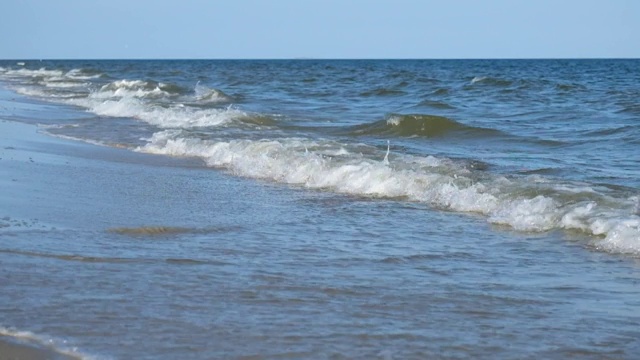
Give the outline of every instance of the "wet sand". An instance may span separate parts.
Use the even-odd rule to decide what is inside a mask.
[[[0,244],[10,247],[10,236],[3,236],[2,230],[12,231],[23,230],[27,231],[66,228],[92,228],[102,232],[131,233],[138,235],[145,228],[151,235],[177,232],[183,227],[161,224],[148,224],[133,215],[143,208],[148,209],[155,206],[153,201],[132,203],[128,197],[131,193],[140,194],[140,189],[148,185],[147,181],[137,183],[131,180],[141,171],[148,172],[150,179],[163,177],[155,172],[167,166],[171,168],[190,168],[198,163],[187,159],[176,159],[133,152],[129,150],[100,146],[72,140],[57,138],[45,133],[43,127],[23,122],[31,109],[39,109],[42,105],[16,99],[5,89],[0,89]],[[0,332],[0,360],[63,360],[84,358],[81,354],[68,353],[55,342],[48,343],[47,331],[38,324],[26,322],[19,323],[8,321],[9,316],[2,315],[16,308],[15,304],[31,301],[14,294],[11,301],[0,303],[0,327],[17,328],[17,333]],[[113,184],[131,184],[120,188],[103,186],[108,179]],[[59,339],[65,339],[65,334],[52,333]],[[61,318],[57,326],[64,326],[65,319]],[[34,336],[22,336],[21,331],[29,334],[33,331]]]
[[[64,360],[79,359],[63,354],[51,349],[41,348],[36,346],[18,342],[6,336],[0,336],[0,360]]]
[[[3,220],[0,223],[0,228],[13,226],[17,221],[16,214],[28,215],[35,208],[32,204],[37,204],[41,193],[48,186],[47,182],[36,181],[43,176],[35,159],[42,163],[57,164],[69,162],[62,157],[40,151],[45,147],[54,144],[62,145],[66,143],[75,147],[72,142],[67,142],[38,133],[36,126],[6,120],[2,119],[11,115],[13,100],[7,94],[6,90],[2,89],[0,96],[0,189],[0,213]],[[19,335],[5,334],[0,334],[0,360],[66,360],[79,358],[59,352],[56,348]],[[0,319],[0,326],[9,325],[3,323]],[[50,174],[51,178],[56,175]]]
[[[21,121],[27,111],[19,108],[15,113],[10,110],[13,105],[38,109],[39,104],[27,105],[10,99],[6,90],[0,88],[0,189],[0,229],[18,226],[25,228],[90,228],[102,231],[109,229],[132,229],[148,227],[157,232],[174,232],[185,225],[161,222],[163,212],[157,209],[167,208],[167,203],[158,206],[157,202],[166,200],[171,204],[174,199],[169,196],[153,196],[167,189],[157,189],[153,186],[158,178],[172,177],[172,170],[180,168],[188,171],[200,167],[201,160],[172,158],[135,152],[127,149],[99,146],[79,141],[59,138],[46,134],[44,129],[36,125],[13,121],[14,116]],[[143,216],[145,212],[152,212],[154,216]],[[153,218],[159,223],[146,223]],[[210,170],[202,169],[202,173],[209,174]],[[157,186],[168,186],[163,181]],[[137,197],[139,201],[132,200],[132,196]]]

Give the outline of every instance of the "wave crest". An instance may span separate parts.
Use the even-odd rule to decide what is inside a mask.
[[[471,85],[476,84],[481,84],[490,86],[503,87],[507,87],[513,85],[514,83],[513,81],[506,79],[499,78],[487,76],[475,76],[470,82]]]
[[[133,97],[126,97],[118,99],[112,99],[102,100],[91,97],[82,99],[71,99],[67,101],[68,103],[86,108],[90,111],[100,116],[119,117],[127,117],[137,119],[162,128],[187,128],[217,126],[228,124],[237,119],[241,119],[251,116],[245,112],[231,107],[223,109],[196,109],[179,104],[168,107],[146,103],[140,99]]]
[[[404,91],[391,88],[378,88],[376,89],[375,89],[363,92],[359,95],[366,97],[377,96],[399,96],[404,95],[407,93]]]
[[[167,84],[155,81],[135,80],[118,80],[102,86],[99,91],[95,92],[93,96],[98,98],[119,97],[137,97],[141,98],[148,97],[167,97],[179,95],[185,92],[185,89],[175,84]]]
[[[496,135],[501,133],[497,130],[468,126],[446,117],[433,115],[421,114],[411,114],[407,115],[393,114],[384,119],[370,124],[359,125],[352,128],[351,134],[356,135],[377,135],[407,137],[440,137],[455,133],[461,134],[466,133],[469,135],[484,136],[492,134]]]
[[[198,83],[195,87],[195,96],[197,101],[201,103],[226,103],[231,102],[235,99],[225,93],[221,90],[205,86]]]

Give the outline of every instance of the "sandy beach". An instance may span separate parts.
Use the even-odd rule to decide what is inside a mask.
[[[89,179],[85,177],[58,176],[64,170],[80,171],[87,162],[70,154],[82,154],[86,156],[92,154],[108,154],[111,149],[97,147],[77,142],[59,139],[40,133],[37,126],[2,119],[14,115],[15,103],[8,92],[3,89],[0,93],[0,137],[0,222],[0,229],[22,229],[26,231],[64,225],[65,214],[81,206],[71,195],[78,182]],[[82,358],[80,354],[76,354],[43,337],[19,331],[13,332],[8,331],[0,335],[0,360],[65,360]],[[5,244],[11,238],[0,233],[0,241]],[[23,302],[27,300],[15,296],[15,302]],[[3,304],[6,312],[11,304]]]
[[[0,101],[0,125],[0,184],[4,191],[0,195],[0,202],[4,205],[2,210],[3,226],[50,227],[90,228],[103,231],[113,228],[136,228],[140,226],[161,227],[172,227],[176,225],[162,221],[163,207],[153,209],[157,205],[167,206],[166,201],[173,201],[180,195],[176,192],[157,197],[151,195],[167,192],[169,184],[156,181],[160,179],[167,179],[168,169],[189,169],[190,175],[194,167],[202,162],[198,160],[180,159],[139,153],[128,150],[90,144],[81,141],[67,140],[44,134],[42,129],[35,125],[6,120],[15,114],[11,112],[13,102],[6,90],[2,90]],[[147,224],[148,219],[159,219],[158,223]],[[18,115],[23,117],[27,110],[21,108]],[[31,104],[31,109],[38,109],[41,104]],[[209,170],[204,169],[201,174],[212,174]]]
[[[43,133],[43,129],[37,125],[7,120],[11,117],[29,121],[30,112],[41,115],[46,104],[21,102],[5,89],[0,89],[0,190],[0,241],[2,252],[14,259],[16,264],[4,263],[0,270],[0,276],[7,287],[14,283],[19,287],[23,277],[39,277],[22,261],[28,257],[66,259],[82,261],[84,257],[74,255],[55,255],[57,244],[46,250],[40,242],[47,231],[68,229],[74,231],[81,229],[107,234],[113,233],[134,236],[161,236],[186,229],[185,220],[176,226],[162,214],[170,202],[177,203],[177,192],[172,196],[166,194],[172,182],[177,183],[188,174],[199,173],[192,168],[199,162],[137,153],[129,150],[101,146],[54,137]],[[51,338],[48,332],[32,331],[33,323],[25,322],[17,329],[0,334],[0,360],[65,360],[85,357],[73,350],[58,337]],[[0,314],[25,311],[38,315],[42,308],[52,304],[63,307],[69,306],[62,298],[64,293],[52,292],[50,298],[22,295],[17,291],[7,295],[12,301],[0,303]],[[61,318],[53,322],[64,328],[66,319]],[[33,251],[17,250],[22,246],[33,247]],[[176,176],[169,176],[166,169],[176,170]],[[15,326],[2,321],[0,326]],[[24,267],[20,274],[13,271]],[[207,169],[200,174],[211,174]],[[163,193],[167,196],[152,196]]]

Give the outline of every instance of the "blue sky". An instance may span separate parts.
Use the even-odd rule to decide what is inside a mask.
[[[0,4],[0,59],[31,58],[343,58],[545,58],[640,57],[640,1],[633,0],[302,0],[3,0]]]

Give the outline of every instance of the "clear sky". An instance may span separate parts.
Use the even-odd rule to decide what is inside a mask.
[[[0,5],[0,59],[36,58],[242,58],[557,58],[626,57],[640,58],[640,0],[1,0]]]

